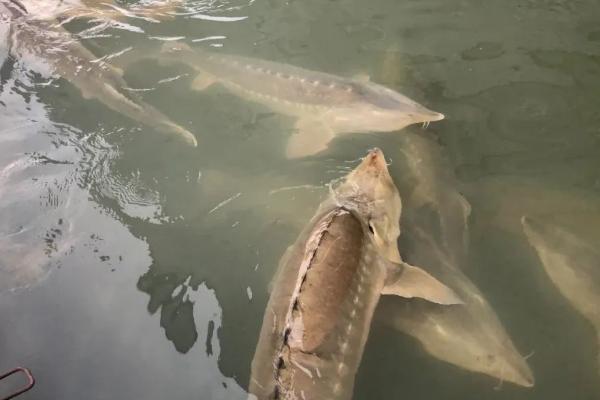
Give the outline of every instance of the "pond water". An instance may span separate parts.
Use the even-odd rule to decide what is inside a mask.
[[[523,214],[558,220],[593,245],[600,237],[600,3],[594,0],[511,0],[491,3],[472,0],[354,1],[193,0],[164,9],[159,16],[144,14],[143,2],[114,3],[119,9],[91,0],[86,5],[113,12],[130,7],[139,13],[108,22],[94,13],[66,19],[65,2],[54,0],[22,0],[24,7],[54,30],[59,17],[61,35],[84,45],[101,62],[121,68],[127,85],[146,103],[195,135],[199,146],[192,147],[97,100],[79,90],[87,75],[79,70],[56,75],[56,65],[72,55],[54,51],[38,38],[18,35],[6,18],[2,23],[0,89],[0,372],[22,365],[32,369],[38,385],[22,399],[244,399],[269,287],[279,259],[328,192],[327,184],[345,175],[371,147],[381,147],[403,198],[419,182],[433,192],[461,193],[470,205],[469,219],[454,218],[454,210],[440,194],[436,214],[470,237],[455,243],[447,236],[448,258],[480,290],[535,377],[534,387],[524,387],[447,363],[425,352],[419,341],[380,322],[392,317],[381,314],[373,324],[355,386],[354,399],[599,399],[598,332],[549,278],[520,225]],[[345,135],[335,139],[325,152],[294,161],[285,158],[285,143],[294,130],[294,119],[236,96],[216,84],[203,91],[189,90],[195,72],[184,64],[163,65],[151,56],[167,41],[177,40],[204,50],[270,60],[347,77],[365,75],[447,116],[425,128],[415,124],[399,132]],[[413,262],[420,258],[411,253],[411,226],[403,227],[400,245],[404,259]],[[405,213],[411,214],[411,201],[405,202]],[[411,156],[424,162],[411,165]]]

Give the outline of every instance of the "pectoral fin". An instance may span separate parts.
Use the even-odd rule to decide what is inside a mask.
[[[412,266],[406,263],[398,264],[389,264],[388,273],[382,293],[384,295],[395,295],[407,298],[419,297],[432,302],[446,305],[457,304],[464,304],[457,294],[451,289],[440,282],[428,273],[420,268]]]
[[[201,91],[206,89],[215,83],[216,83],[216,78],[213,76],[205,73],[201,73],[192,81],[191,88],[194,90]]]
[[[286,153],[288,159],[300,158],[315,154],[327,149],[329,142],[334,138],[334,133],[332,129],[319,121],[303,119],[299,119],[296,124],[296,132],[289,137]]]

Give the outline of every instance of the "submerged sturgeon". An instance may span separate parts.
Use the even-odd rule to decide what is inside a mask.
[[[193,49],[182,43],[171,42],[164,45],[161,58],[168,62],[184,62],[200,73],[192,84],[193,89],[202,90],[217,82],[235,94],[262,104],[280,113],[298,118],[296,125],[296,133],[290,137],[286,153],[289,158],[303,157],[323,151],[336,134],[368,132],[385,132],[399,130],[411,124],[441,120],[445,115],[430,110],[403,95],[383,86],[363,80],[345,78],[325,73],[313,71],[285,64],[238,56]]]
[[[600,346],[600,252],[597,247],[597,241],[585,239],[564,226],[528,216],[523,216],[521,220],[524,232],[530,244],[535,250],[547,274],[559,291],[571,304],[576,310],[592,324],[598,337],[598,342]],[[598,371],[600,374],[600,353],[598,359]]]
[[[462,303],[455,293],[421,269],[402,262],[396,242],[400,233],[399,222],[401,207],[400,196],[389,174],[382,151],[375,149],[369,154],[320,207],[301,235],[283,256],[264,315],[263,324],[252,364],[249,391],[260,400],[275,399],[327,400],[352,398],[354,380],[368,335],[374,310],[382,294],[410,297],[416,296],[444,304],[457,304]]]
[[[189,144],[196,146],[197,142],[193,134],[184,128],[173,122],[166,116],[131,92],[126,96],[123,92],[128,86],[119,70],[107,63],[100,61],[69,32],[55,23],[47,21],[28,19],[25,12],[22,17],[14,19],[11,23],[10,36],[10,53],[17,61],[34,64],[31,67],[41,73],[46,72],[50,75],[58,75],[72,84],[79,90],[84,98],[89,99],[94,98],[113,110],[164,133],[172,134],[181,138]]]
[[[439,359],[467,370],[478,372],[526,387],[533,387],[535,379],[525,357],[521,355],[496,312],[485,296],[461,269],[467,261],[469,236],[468,219],[471,207],[458,190],[459,186],[451,164],[445,159],[438,144],[425,135],[408,133],[401,140],[403,157],[395,159],[394,166],[398,174],[398,187],[403,199],[404,209],[401,225],[411,234],[403,235],[401,246],[408,261],[425,267],[435,277],[442,280],[460,296],[464,303],[462,307],[444,307],[417,299],[385,298],[379,304],[375,319],[413,337],[420,342],[427,353]]]

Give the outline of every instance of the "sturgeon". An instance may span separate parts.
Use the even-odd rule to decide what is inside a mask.
[[[454,292],[421,269],[407,264],[401,260],[396,241],[400,233],[399,221],[401,210],[400,196],[388,172],[383,153],[376,149],[371,151],[356,169],[349,174],[338,188],[333,189],[328,199],[323,203],[298,239],[286,252],[281,261],[264,315],[262,327],[251,369],[249,392],[259,400],[275,399],[330,400],[348,399],[352,397],[354,380],[368,335],[374,310],[382,294],[409,297],[417,296],[443,304],[460,304],[461,300]]]
[[[461,269],[467,261],[469,236],[468,219],[471,208],[468,202],[458,191],[459,186],[451,164],[443,155],[440,146],[427,136],[410,133],[402,136],[401,158],[396,158],[394,165],[399,176],[398,185],[405,207],[402,217],[403,227],[411,232],[403,236],[401,245],[408,261],[425,267],[435,277],[442,280],[459,295],[464,302],[463,307],[444,307],[414,299],[388,298],[381,300],[375,319],[403,333],[410,335],[420,342],[426,352],[438,359],[470,371],[477,372],[525,387],[531,387],[536,383],[533,373],[525,358],[520,353],[495,310],[478,287]]]
[[[121,71],[107,63],[97,61],[97,57],[80,43],[72,34],[54,22],[29,19],[25,13],[21,18],[14,19],[11,24],[10,36],[10,54],[18,61],[32,63],[39,73],[46,72],[50,75],[58,75],[75,86],[86,99],[96,99],[111,109],[141,123],[154,128],[161,132],[179,137],[192,146],[197,146],[196,138],[192,133],[174,122],[151,105],[144,102],[134,93],[130,93],[126,96],[123,92],[128,86],[123,78]]]
[[[260,103],[277,112],[297,118],[295,129],[288,142],[286,153],[289,158],[305,157],[325,150],[332,139],[338,134],[368,132],[385,132],[399,130],[411,124],[442,120],[445,115],[430,110],[401,94],[381,85],[365,80],[345,78],[326,73],[309,70],[285,64],[238,56],[192,49],[184,43],[171,42],[163,45],[161,59],[167,63],[182,62],[197,70],[199,74],[192,84],[192,89],[203,90],[217,82],[238,96]]]
[[[529,216],[523,216],[521,220],[523,229],[529,243],[535,250],[541,262],[546,273],[562,295],[566,298],[577,311],[594,326],[600,346],[600,253],[597,246],[597,240],[582,237],[571,229],[558,224]],[[600,373],[600,353],[598,357],[598,373]]]

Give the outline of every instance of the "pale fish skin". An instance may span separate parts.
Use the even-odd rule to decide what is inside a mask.
[[[29,20],[25,18],[19,18],[11,22],[10,37],[10,52],[15,59],[26,64],[42,73],[59,76],[74,85],[86,99],[96,99],[114,111],[169,135],[172,135],[192,146],[197,146],[196,138],[192,133],[175,123],[151,105],[144,102],[132,92],[125,95],[128,85],[122,77],[122,72],[105,62],[100,61],[73,36],[67,31],[55,23],[48,21]]]
[[[286,153],[289,158],[305,157],[327,149],[329,142],[337,135],[348,133],[381,132],[397,131],[411,124],[442,120],[445,115],[430,110],[405,96],[388,88],[366,80],[351,79],[279,63],[244,57],[194,49],[182,43],[171,42],[164,44],[161,59],[165,62],[182,62],[200,72],[191,87],[202,90],[217,82],[238,96],[260,103],[277,112],[297,118],[296,131],[289,139]]]
[[[416,210],[420,213],[432,213],[438,220],[434,236],[438,238],[437,242],[451,258],[450,263],[461,268],[468,252],[469,238],[468,219],[471,213],[471,207],[469,203],[459,190],[462,188],[455,175],[445,151],[436,141],[435,137],[423,131],[418,134],[409,132],[399,137],[400,149],[405,166],[398,169],[398,173],[405,178],[398,181],[401,186],[402,197],[407,199],[406,203],[410,205],[411,211]]]
[[[39,20],[51,20],[58,19],[60,20],[80,18],[110,20],[123,20],[127,18],[140,19],[150,22],[158,22],[161,20],[173,18],[177,9],[183,5],[183,0],[156,0],[139,2],[124,6],[113,1],[101,0],[18,0],[28,14],[28,18]],[[3,0],[6,1],[16,1],[14,0]]]
[[[425,351],[436,358],[469,371],[485,374],[498,379],[498,383],[509,382],[525,387],[532,387],[535,383],[534,375],[525,358],[516,347],[495,311],[475,284],[457,267],[447,262],[448,257],[427,233],[418,230],[414,231],[411,226],[412,243],[410,261],[426,265],[429,272],[456,292],[465,304],[461,307],[441,307],[425,302],[392,298],[383,299],[377,312],[377,320],[413,337],[421,343]]]
[[[402,225],[409,234],[404,236],[403,249],[408,261],[420,265],[455,291],[465,303],[462,307],[442,307],[426,302],[396,298],[383,298],[377,313],[377,320],[413,337],[420,342],[428,353],[439,359],[470,371],[486,374],[499,380],[527,387],[534,386],[534,376],[526,360],[517,349],[495,311],[475,284],[461,271],[467,257],[469,202],[460,194],[450,163],[442,157],[438,144],[423,135],[406,134],[401,137],[403,158],[396,158],[393,165],[401,178],[397,180],[404,205]]]
[[[547,274],[559,291],[583,317],[587,319],[595,328],[598,338],[598,343],[600,347],[600,254],[597,240],[592,241],[575,233],[570,229],[558,224],[527,216],[523,216],[521,220],[524,232],[530,244],[535,250]],[[598,372],[600,375],[600,353],[598,359]]]
[[[252,364],[249,386],[250,398],[262,400],[273,399],[339,400],[352,398],[354,381],[368,335],[374,310],[382,294],[409,297],[417,296],[444,304],[460,304],[461,300],[454,292],[419,268],[408,265],[401,260],[396,241],[400,233],[399,221],[401,210],[401,200],[387,169],[383,153],[376,149],[371,151],[357,168],[349,174],[322,204],[303,232],[282,258],[265,312],[261,331]]]

